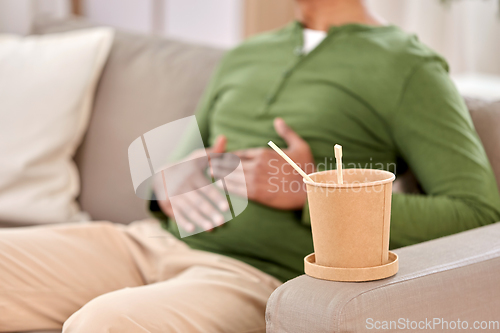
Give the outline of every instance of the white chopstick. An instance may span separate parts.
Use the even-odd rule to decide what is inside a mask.
[[[337,180],[338,184],[343,184],[342,162],[342,146],[337,144],[334,147],[334,152],[336,161],[337,173]]]
[[[270,142],[269,140],[268,145],[272,148],[282,157],[299,173],[302,177],[309,181],[314,183],[314,182],[298,165],[294,162],[277,146],[271,141]]]

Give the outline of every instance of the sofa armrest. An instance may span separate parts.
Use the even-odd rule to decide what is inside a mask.
[[[334,282],[317,279],[304,275],[289,281],[277,289],[271,296],[267,304],[266,319],[268,333],[288,332],[299,333],[363,332],[367,331],[400,332],[405,330],[413,332],[420,330],[414,325],[419,325],[427,330],[431,327],[437,331],[452,330],[454,325],[468,325],[470,330],[475,325],[489,325],[490,331],[500,332],[500,230],[500,223],[495,224],[396,250],[399,257],[399,272],[395,276],[383,280],[359,283]]]

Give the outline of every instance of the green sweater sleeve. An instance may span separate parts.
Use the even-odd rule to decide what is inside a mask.
[[[397,152],[407,163],[421,185],[425,195],[394,194],[392,202],[391,235],[391,247],[400,247],[436,238],[492,223],[500,220],[500,198],[492,170],[480,140],[474,129],[470,116],[461,96],[457,92],[442,64],[436,61],[431,61],[418,66],[407,81],[398,106],[392,118],[392,132]]]

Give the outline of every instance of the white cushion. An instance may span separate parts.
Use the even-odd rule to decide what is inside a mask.
[[[90,115],[96,85],[112,44],[113,30],[106,28],[96,28],[87,30],[49,35],[21,37],[10,35],[0,35],[0,221],[22,223],[52,223],[79,220],[82,215],[75,200],[79,193],[79,176],[72,158],[84,134]]]

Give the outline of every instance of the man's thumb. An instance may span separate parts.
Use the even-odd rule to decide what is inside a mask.
[[[284,139],[288,147],[288,149],[292,149],[297,148],[305,143],[305,141],[295,132],[286,124],[282,118],[275,118],[274,123],[274,127],[279,136]]]
[[[226,145],[227,141],[226,137],[223,135],[219,135],[216,139],[214,144],[212,147],[212,152],[215,153],[224,153],[226,149]]]

